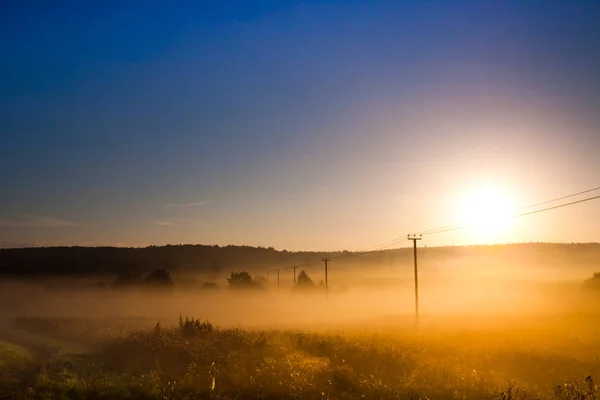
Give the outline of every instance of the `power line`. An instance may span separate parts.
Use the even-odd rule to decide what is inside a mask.
[[[413,244],[416,243],[414,239],[403,237],[398,237],[388,242],[376,245],[359,252],[353,252],[332,258],[327,257],[326,266],[326,282],[327,280],[327,262],[333,260],[337,260],[349,257],[356,257],[381,250],[396,243],[407,240],[413,240]],[[593,200],[600,198],[600,195],[595,196],[537,210],[529,211],[509,216],[509,218],[518,218],[551,210],[565,207]],[[420,236],[443,233],[465,229],[477,226],[477,224],[454,224],[440,227],[419,232]],[[594,188],[553,199],[545,201],[519,208],[521,210],[525,210],[547,204],[595,191],[600,190],[600,186]],[[296,269],[304,267],[313,266],[325,261],[325,258],[314,262],[297,265],[292,267],[294,271],[294,286],[296,283]],[[276,270],[278,274],[279,276],[279,270]],[[279,278],[278,285],[279,287]]]
[[[362,251],[345,254],[333,258],[330,260],[338,260],[353,257],[357,257],[374,252],[382,250],[396,243],[408,240],[403,236],[392,239],[393,240],[373,246]],[[443,233],[465,229],[477,226],[477,224],[453,224],[417,232],[422,235],[429,235]],[[583,199],[538,210],[531,211],[509,216],[509,218],[517,218],[554,209],[568,206],[596,199],[600,198],[600,196],[594,196],[594,197]],[[518,210],[525,210],[547,204],[584,194],[600,190],[600,186],[594,188],[541,202],[522,207]],[[308,267],[320,264],[323,260],[316,260],[313,262],[309,262],[302,264],[297,264],[294,269]]]
[[[348,254],[347,256],[351,257],[352,256],[359,256],[373,252],[382,250],[383,249],[389,246],[398,242],[400,242],[408,240],[407,238],[403,236],[404,237],[399,237],[387,242],[377,245],[373,246],[362,251],[361,252],[353,253]]]
[[[547,204],[588,193],[600,190],[600,186],[594,188],[582,191],[564,196],[541,202],[533,204],[518,208],[518,210],[525,210]],[[458,224],[447,225],[436,228],[426,230],[418,232],[421,234],[426,235],[438,233],[443,233],[447,232],[467,228],[473,225],[468,225],[462,224],[456,223]]]
[[[561,200],[562,200],[573,197],[583,194],[589,193],[595,191],[600,190],[600,187],[595,187],[597,188],[594,188],[583,191],[565,196],[546,201],[535,204],[529,205],[530,206],[521,207],[522,210],[536,207]]]
[[[551,210],[569,206],[593,200],[600,199],[600,195],[595,196],[554,206],[532,211],[522,213],[513,215],[508,218],[518,218]],[[476,224],[472,224],[468,225],[463,225],[452,228],[445,229],[432,232],[428,233],[427,235],[442,233],[459,230],[465,229],[478,225]]]
[[[395,238],[390,241],[378,244],[370,247],[362,251],[356,252],[351,252],[347,254],[343,254],[337,257],[330,258],[336,261],[342,259],[353,257],[361,256],[366,254],[381,250],[385,248],[398,242],[409,240],[404,236]],[[314,262],[297,265],[297,267],[306,267],[313,266],[319,264],[323,260],[319,260]]]
[[[600,198],[600,195],[574,201],[567,203],[545,208],[544,209],[536,210],[519,214],[515,215],[514,218],[530,215],[535,214],[541,212],[547,211],[572,205],[598,199]]]

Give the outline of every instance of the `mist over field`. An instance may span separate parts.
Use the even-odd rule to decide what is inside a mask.
[[[270,265],[280,270],[279,288],[273,269],[266,270],[248,262],[255,285],[236,287],[228,283],[226,269],[202,268],[173,266],[172,285],[150,285],[147,278],[122,287],[116,283],[131,274],[66,273],[50,274],[5,274],[0,283],[0,354],[5,366],[0,365],[1,388],[19,398],[67,393],[95,398],[224,398],[272,396],[279,398],[311,398],[322,393],[332,398],[378,397],[393,398],[515,398],[593,399],[598,391],[592,378],[600,373],[598,337],[600,333],[600,286],[587,287],[600,258],[599,245],[550,245],[532,244],[454,248],[423,248],[419,260],[420,324],[415,322],[414,275],[409,248],[352,256],[343,252],[329,262],[328,294],[320,283],[324,267],[317,261],[296,272],[305,271],[313,283],[294,286],[292,269],[284,265]],[[25,379],[17,376],[41,365],[48,372]],[[239,272],[243,263],[231,269]]]
[[[0,315],[6,318],[25,315],[51,317],[146,317],[158,320],[175,320],[180,314],[206,318],[218,326],[229,327],[235,326],[272,328],[295,327],[313,327],[334,328],[339,324],[366,324],[364,328],[375,327],[384,321],[411,325],[414,312],[414,273],[409,249],[385,251],[356,257],[343,256],[330,262],[328,278],[329,294],[327,298],[323,287],[308,291],[293,290],[293,273],[289,265],[271,265],[268,270],[249,265],[255,279],[262,278],[260,291],[228,290],[226,267],[215,273],[196,268],[181,269],[175,266],[172,275],[174,283],[168,290],[136,287],[126,288],[110,287],[118,275],[88,275],[79,270],[77,274],[12,275],[2,278]],[[593,294],[582,290],[582,283],[598,269],[600,250],[599,245],[503,245],[501,257],[496,246],[468,248],[426,248],[420,250],[419,267],[419,299],[423,325],[441,320],[448,324],[451,315],[469,316],[469,323],[486,320],[488,315],[518,316],[555,314],[580,307],[592,309]],[[298,271],[305,270],[317,285],[324,279],[323,264],[317,261]],[[218,289],[203,290],[203,282],[213,282]],[[231,271],[242,271],[244,263],[240,263]],[[276,268],[280,270],[280,284],[277,288]]]

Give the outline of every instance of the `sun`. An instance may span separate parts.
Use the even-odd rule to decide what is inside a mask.
[[[495,236],[505,232],[509,226],[510,218],[514,213],[514,205],[510,197],[503,191],[499,189],[491,187],[483,187],[472,192],[466,195],[460,203],[460,219],[461,223],[473,228],[479,233]]]

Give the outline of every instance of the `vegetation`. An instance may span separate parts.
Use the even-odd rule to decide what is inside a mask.
[[[158,269],[149,274],[144,280],[148,284],[157,287],[169,287],[174,283],[169,272],[164,269]]]
[[[315,284],[308,274],[307,274],[305,270],[303,270],[299,273],[296,284],[296,289],[302,290],[307,289],[312,289],[317,288]]]
[[[253,277],[250,273],[245,271],[239,272],[232,272],[230,276],[227,280],[230,289],[237,289],[235,290],[244,289],[261,289],[262,287]]]
[[[12,329],[18,329],[20,342],[28,336],[30,351],[18,345],[0,342],[0,397],[19,399],[50,398],[81,399],[119,398],[140,399],[350,399],[359,398],[382,399],[522,399],[593,400],[600,396],[598,385],[592,377],[600,375],[600,367],[592,353],[585,358],[570,356],[558,349],[565,342],[529,333],[526,346],[522,341],[522,332],[463,332],[459,337],[452,334],[361,334],[350,332],[346,335],[289,331],[255,331],[236,329],[216,329],[207,321],[181,316],[175,326],[165,328],[159,323],[152,329],[133,331],[117,336],[108,336],[105,328],[88,321],[57,322],[32,318],[17,320]],[[77,324],[85,324],[88,328],[85,334],[75,335]],[[74,345],[59,345],[55,343],[80,343],[78,351]],[[53,347],[48,346],[48,337],[54,338]],[[574,352],[583,348],[570,348]],[[31,346],[35,337],[37,345]]]
[[[203,334],[207,334],[213,332],[213,327],[210,322],[192,318],[190,320],[186,315],[185,320],[180,316],[178,322],[178,331],[181,336],[189,338],[199,336]],[[155,327],[155,333],[160,331],[159,326],[159,322]]]
[[[320,263],[322,257],[330,255],[337,265],[352,266],[390,265],[410,264],[412,257],[412,248],[379,251],[357,257],[351,257],[352,252],[342,251],[325,253],[321,252],[294,252],[261,247],[238,246],[182,245],[168,245],[139,248],[91,247],[58,247],[15,249],[0,249],[0,274],[5,275],[27,276],[33,274],[64,274],[69,275],[110,274],[117,275],[127,271],[140,276],[154,270],[165,269],[172,271],[192,271],[205,274],[207,278],[214,279],[222,276],[222,272],[243,269],[254,272],[286,266]],[[600,243],[582,244],[554,244],[532,243],[488,246],[425,248],[420,250],[420,258],[424,261],[435,259],[445,260],[457,257],[489,257],[508,264],[523,260],[542,265],[555,265],[559,263],[566,265],[596,263],[600,252]]]
[[[592,277],[584,281],[584,289],[600,292],[600,272],[595,272]]]
[[[2,291],[3,309],[10,315],[47,315],[53,312],[75,315],[97,315],[121,311],[161,316],[160,322],[127,317],[125,322],[79,318],[14,318],[8,326],[0,324],[0,399],[100,399],[104,398],[155,399],[355,399],[516,399],[598,400],[600,393],[594,377],[600,377],[600,329],[597,298],[584,292],[578,282],[558,293],[555,284],[550,284],[552,302],[538,306],[537,311],[556,313],[552,324],[538,324],[539,314],[522,319],[523,323],[505,324],[500,315],[497,328],[474,330],[461,327],[473,321],[468,317],[448,323],[453,329],[422,329],[417,332],[406,328],[378,329],[367,323],[341,330],[341,322],[333,324],[334,317],[348,315],[347,320],[357,321],[360,314],[379,318],[386,309],[395,312],[396,305],[374,312],[372,305],[386,305],[382,286],[389,276],[373,277],[375,291],[339,298],[316,295],[295,296],[273,288],[269,294],[253,295],[238,289],[261,289],[251,270],[239,270],[230,274],[227,284],[231,291],[167,292],[130,293],[117,290],[91,290],[80,294],[38,291],[20,281]],[[114,287],[148,286],[177,287],[179,264],[162,258],[151,272],[121,272]],[[309,331],[223,329],[205,320],[180,316],[199,312],[215,321],[232,326],[252,323],[270,325],[276,318],[320,324],[324,320],[336,333]],[[527,303],[527,299],[546,293],[546,286],[528,297],[529,289],[513,285],[500,287],[525,296],[519,300],[516,296],[502,309],[517,315],[511,307]],[[427,258],[437,253],[423,249],[424,292],[447,284],[432,285],[434,273]],[[355,271],[351,274],[336,265],[328,277],[336,283],[349,276],[356,281],[364,279]],[[194,288],[216,289],[213,279],[187,273]],[[424,304],[435,300],[439,306],[464,287],[437,294],[438,300],[426,294]],[[299,272],[297,288],[317,287],[307,272]],[[587,288],[598,288],[600,274],[596,273],[583,284]],[[401,294],[412,288],[412,279],[393,288]],[[213,272],[230,264],[221,260],[207,263]],[[471,274],[455,268],[451,274]],[[594,258],[586,261],[588,275]],[[264,249],[264,254],[281,254],[273,250]],[[499,252],[517,247],[501,247]],[[290,287],[291,276],[283,287]],[[309,271],[315,278],[323,275]],[[496,298],[511,300],[510,295]],[[571,310],[584,304],[582,310]]]

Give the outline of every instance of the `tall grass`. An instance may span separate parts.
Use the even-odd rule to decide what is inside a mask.
[[[36,358],[36,367],[16,381],[0,383],[3,393],[10,393],[11,398],[60,398],[219,399],[350,399],[360,398],[381,399],[525,399],[596,400],[600,395],[598,386],[590,375],[599,376],[600,370],[595,352],[587,358],[571,357],[548,348],[541,351],[524,345],[513,333],[505,332],[502,345],[493,344],[493,338],[480,337],[480,344],[473,337],[453,338],[431,335],[353,334],[333,334],[271,330],[267,331],[215,328],[207,321],[181,316],[175,326],[164,327],[159,323],[152,329],[131,332],[120,337],[107,337],[100,347],[86,355],[68,354],[57,357]],[[20,328],[38,334],[43,330],[44,322],[19,322]],[[48,332],[60,337],[60,325],[48,324]]]

